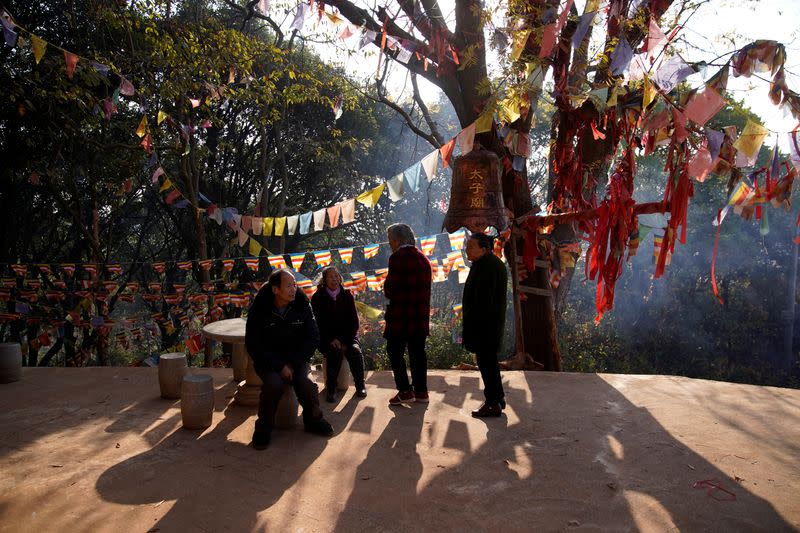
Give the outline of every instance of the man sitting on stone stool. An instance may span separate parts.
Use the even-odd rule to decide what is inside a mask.
[[[273,272],[254,300],[247,317],[245,344],[252,360],[254,369],[263,382],[252,444],[255,449],[264,449],[269,445],[278,404],[286,384],[292,385],[301,406],[306,431],[325,436],[334,434],[331,425],[323,418],[319,403],[318,385],[309,378],[309,362],[319,342],[319,333],[309,301],[302,291],[298,292],[294,276],[287,270],[280,269]]]

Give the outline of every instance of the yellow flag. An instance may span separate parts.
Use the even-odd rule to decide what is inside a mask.
[[[493,110],[487,109],[478,118],[475,123],[475,133],[481,133],[490,131],[492,126],[493,116]]]
[[[656,94],[655,88],[653,86],[650,82],[648,77],[644,77],[644,82],[643,105],[642,109],[645,110],[654,99]]]
[[[159,111],[157,117],[157,124],[159,125],[169,116],[163,111]]]
[[[274,217],[265,217],[262,219],[263,225],[262,235],[267,236],[271,236],[273,233]]]
[[[47,44],[47,42],[35,35],[31,35],[31,44],[33,51],[35,59],[36,64],[38,65],[44,54]]]
[[[367,207],[372,208],[376,205],[385,187],[385,182],[380,185],[376,187],[357,196],[355,200]]]
[[[367,318],[374,320],[379,318],[383,311],[379,309],[370,306],[360,301],[356,301],[355,304],[359,312]]]
[[[520,57],[521,53],[524,48],[530,34],[532,30],[528,29],[529,30],[519,31],[514,33],[513,38],[511,57],[512,60],[515,61]]]
[[[162,184],[159,190],[159,192],[163,192],[168,189],[172,187],[172,183],[170,179],[166,178]]]
[[[255,256],[260,256],[261,251],[262,247],[256,240],[251,238],[250,240],[249,238],[249,251],[250,255]]]
[[[733,145],[738,151],[745,156],[750,164],[754,164],[756,158],[763,142],[768,133],[766,128],[755,122],[748,120],[740,136]]]
[[[137,137],[138,135],[141,139],[146,133],[147,127],[147,123],[146,116],[143,116],[136,131]]]
[[[284,233],[287,217],[276,217],[274,220],[274,236],[282,236]]]
[[[500,104],[499,119],[504,122],[511,123],[520,118],[520,103],[515,97],[511,96],[501,101]]]

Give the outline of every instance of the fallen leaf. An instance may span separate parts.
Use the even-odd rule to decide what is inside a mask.
[[[63,465],[59,464],[51,464],[50,467],[57,468],[63,467]]]
[[[120,444],[118,443],[117,442],[115,448],[120,448]]]

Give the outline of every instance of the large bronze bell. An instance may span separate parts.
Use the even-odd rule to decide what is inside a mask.
[[[453,173],[450,202],[443,226],[450,234],[463,226],[472,232],[482,232],[491,225],[499,232],[506,229],[509,223],[503,199],[501,181],[501,163],[499,157],[493,152],[481,149],[472,151],[465,155],[457,157],[453,164]]]

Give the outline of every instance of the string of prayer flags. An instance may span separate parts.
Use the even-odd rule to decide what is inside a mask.
[[[324,250],[320,251],[314,251],[313,254],[316,262],[319,267],[324,267],[330,265],[332,261],[332,255],[330,250]]]
[[[430,256],[433,252],[436,245],[437,235],[433,235],[431,236],[420,237],[420,245],[422,250],[425,255]]]
[[[462,229],[448,235],[452,251],[460,250],[464,247],[464,243],[466,238],[466,230]]]
[[[270,266],[275,269],[279,269],[286,268],[286,264],[283,256],[279,255],[271,255],[266,259],[268,259]]]
[[[300,252],[298,253],[293,253],[289,254],[290,259],[292,266],[294,270],[298,271],[302,265],[304,261],[306,254],[305,252]]]
[[[338,249],[339,256],[343,264],[349,265],[351,263],[354,249],[351,247],[347,248],[342,248]]]
[[[369,208],[373,208],[378,202],[383,191],[385,187],[386,183],[385,182],[372,189],[356,196],[355,200]],[[436,153],[438,154],[438,150]]]
[[[380,244],[371,244],[363,247],[363,253],[365,259],[370,259],[374,257],[378,254]]]

